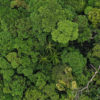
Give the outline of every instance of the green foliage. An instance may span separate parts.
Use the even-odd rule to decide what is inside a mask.
[[[64,44],[66,44],[70,41],[76,40],[78,37],[78,25],[75,23],[68,20],[63,20],[65,21],[60,21],[58,24],[58,25],[57,29],[53,30],[52,34],[51,32],[52,36],[52,39],[57,42]]]
[[[51,32],[55,27],[57,22],[62,19],[64,18],[64,12],[61,7],[57,2],[56,0],[46,0],[44,1],[35,2],[37,3],[34,5],[37,5],[36,8],[34,6],[34,11],[31,15],[31,17],[34,27],[33,25],[35,31],[36,29],[38,32],[42,30],[44,32]]]
[[[93,57],[97,57],[100,58],[100,44],[96,44],[92,50],[93,53],[92,54]]]
[[[99,44],[95,44],[93,50],[92,48],[91,52],[89,52],[88,56],[91,57],[89,56],[96,58],[94,57],[99,58],[100,58],[100,44],[98,43]]]
[[[23,96],[23,92],[25,89],[25,78],[24,78],[20,76],[15,76],[11,79],[14,80],[7,83],[6,81],[4,88],[3,87],[3,92],[9,94],[9,93],[13,96],[19,96],[21,98]]]
[[[13,68],[15,68],[19,66],[20,62],[20,58],[17,57],[17,53],[15,52],[11,52],[13,53],[9,53],[6,57],[7,59],[11,64]]]
[[[76,15],[75,11],[74,11],[70,8],[66,8],[64,11],[66,16],[65,16],[67,20],[71,20],[72,21]]]
[[[0,10],[1,8],[0,16],[0,20],[1,18],[0,22],[2,26],[1,26],[4,31],[6,27],[7,28],[6,32],[8,30],[9,31],[13,28],[14,29],[13,32],[17,30],[15,29],[14,28],[15,19],[16,21],[20,15],[21,16],[23,15],[21,14],[16,10],[15,9],[11,9],[8,7],[1,6]],[[5,14],[6,12],[6,16]],[[15,34],[14,32],[13,34]],[[4,27],[5,27],[5,28],[4,29]]]
[[[6,55],[8,52],[8,51],[12,50],[13,40],[12,38],[11,40],[12,37],[10,33],[8,32],[0,32],[0,48],[1,46],[0,51],[2,54],[2,55]]]
[[[86,67],[84,71],[83,72],[83,73],[76,77],[76,79],[78,86],[85,86],[86,85],[88,81],[91,76],[91,72],[90,74],[89,71]]]
[[[92,36],[92,33],[89,27],[88,20],[86,17],[87,16],[80,15],[76,17],[75,21],[78,23],[79,33],[78,41],[80,42],[84,42],[90,40]]]
[[[7,1],[1,0],[0,1],[1,6],[2,5],[6,5],[9,6],[10,2],[10,0],[5,0]]]
[[[56,89],[60,91],[61,92],[66,92],[67,93],[67,97],[66,95],[67,99],[65,100],[69,99],[67,100],[74,99],[75,95],[73,92],[74,92],[74,90],[78,88],[77,85],[76,81],[75,81],[73,76],[72,73],[72,69],[69,67],[65,65],[61,66],[57,66],[54,68],[53,69],[52,75],[52,79],[56,81]]]
[[[0,72],[3,76],[3,79],[9,81],[10,81],[12,77],[14,74],[14,70],[10,69],[5,69],[7,70],[0,70]]]
[[[61,57],[63,63],[68,63],[69,66],[72,67],[73,74],[74,72],[77,76],[78,73],[78,75],[82,73],[84,68],[86,65],[86,59],[87,58],[83,57],[82,53],[81,55],[79,51],[73,51],[71,52],[64,52]]]
[[[88,18],[90,22],[91,21],[94,27],[98,27],[100,23],[100,9],[96,8],[94,8],[90,10],[88,14]]]
[[[94,7],[88,6],[87,6],[84,11],[84,12],[87,16],[88,14],[93,8]]]
[[[94,38],[95,42],[98,43],[100,42],[100,30],[98,30],[100,29],[96,30],[96,34],[97,33]]]
[[[46,100],[50,98],[52,100],[59,100],[59,96],[55,91],[55,85],[53,84],[49,84],[51,85],[46,85],[43,90],[41,94],[41,91],[38,90],[34,88],[28,89],[27,90],[25,94],[25,98],[22,100],[38,100],[38,99],[42,100]],[[45,94],[45,95],[44,96],[44,94]]]
[[[38,89],[41,89],[39,90],[43,89],[46,84],[46,82],[48,78],[48,75],[47,77],[42,73],[36,73],[34,76],[34,82],[36,86],[37,88],[38,86]]]
[[[0,0],[0,100],[74,100],[76,95],[76,91],[84,87],[95,72],[94,69],[98,69],[98,66],[100,66],[100,7],[100,0]],[[100,76],[98,72],[93,80],[89,86],[89,91],[87,92],[84,90],[80,96],[79,94],[80,100],[100,100]],[[94,67],[89,66],[92,64]]]
[[[36,89],[32,88],[31,88],[27,89],[27,91],[25,92],[25,96],[23,100],[36,100],[41,99],[39,100],[44,100],[44,95],[40,94],[42,93]]]
[[[97,68],[100,64],[100,60],[94,57],[91,57],[90,55],[89,60],[91,64],[92,64]]]
[[[56,88],[55,84],[52,83],[52,84],[49,85],[49,84],[45,86],[44,90],[43,88],[43,93],[46,94],[46,100],[49,98],[52,100],[59,100],[59,96],[56,92]]]
[[[35,67],[31,65],[30,59],[26,56],[27,57],[22,57],[21,60],[21,65],[17,68],[17,72],[20,74],[24,74],[26,76],[32,75],[33,71],[33,67]]]
[[[20,7],[27,8],[27,5],[24,0],[14,0],[12,1],[11,2],[11,6],[10,4],[11,8],[17,7]]]
[[[95,44],[92,50],[88,53],[88,57],[91,63],[97,67],[100,65],[100,44],[98,43],[99,44]]]
[[[88,0],[88,4],[91,6],[100,8],[100,0]]]
[[[79,34],[79,36],[78,41],[81,42],[90,41],[90,40],[92,37],[92,33],[90,29],[89,28],[85,28],[83,32]]]
[[[82,100],[90,100],[92,99],[87,96],[83,95],[79,98]]]
[[[73,0],[75,1],[71,0],[58,0],[60,4],[64,7],[70,6],[74,8],[75,11],[79,13],[83,11],[86,5],[86,0]]]
[[[30,29],[32,28],[32,24],[31,23],[30,18],[20,18],[22,19],[17,19],[15,23],[15,27],[17,28],[16,32],[18,33],[18,37],[22,39],[22,38],[25,39],[32,35],[32,31]],[[22,33],[23,33],[23,34],[22,35]]]
[[[6,61],[7,60],[2,57],[0,57],[0,69],[7,69],[11,68],[10,64]]]

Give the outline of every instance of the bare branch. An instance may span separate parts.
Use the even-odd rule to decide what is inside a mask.
[[[81,89],[79,89],[76,95],[75,100],[79,100],[79,95],[82,94],[83,91],[87,89],[88,89],[88,88],[90,84],[99,72],[100,68],[100,65],[97,70],[95,69],[96,70],[94,74],[91,79],[90,79],[85,87]],[[91,66],[94,68],[95,68],[93,65]]]
[[[97,69],[91,64],[90,65],[96,72]]]

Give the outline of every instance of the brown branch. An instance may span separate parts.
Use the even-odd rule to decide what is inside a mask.
[[[94,74],[91,79],[90,79],[85,87],[81,89],[79,89],[76,95],[75,100],[79,100],[79,95],[82,94],[83,91],[87,89],[87,91],[90,84],[99,72],[100,68],[100,65],[97,70],[95,69],[96,70]],[[95,68],[93,65],[91,66],[94,68]]]
[[[96,68],[91,64],[90,65],[96,72]]]

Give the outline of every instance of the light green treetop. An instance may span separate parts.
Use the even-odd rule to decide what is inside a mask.
[[[65,21],[60,21],[58,24],[58,25],[57,29],[53,30],[52,34],[51,32],[52,36],[52,39],[56,42],[63,43],[61,44],[66,44],[70,41],[76,40],[78,37],[78,24],[75,23],[68,20],[63,20]]]

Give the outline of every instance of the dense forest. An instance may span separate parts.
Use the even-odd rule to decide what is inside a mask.
[[[100,0],[0,0],[0,100],[100,100]]]

